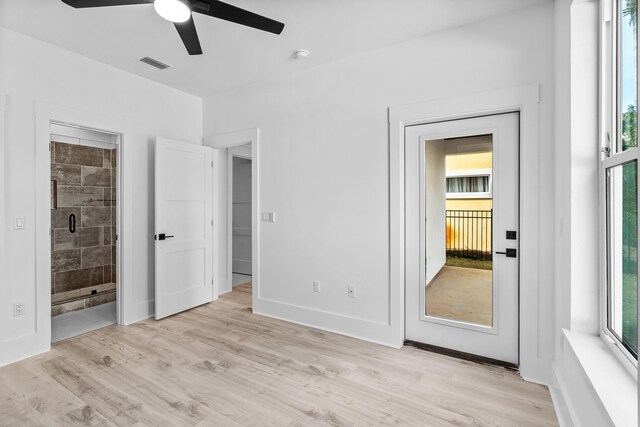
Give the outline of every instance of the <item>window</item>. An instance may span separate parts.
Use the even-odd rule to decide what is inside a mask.
[[[485,193],[489,192],[489,175],[482,176],[473,176],[451,177],[447,177],[446,182],[446,191],[449,193]]]
[[[600,170],[603,231],[602,251],[604,288],[602,305],[602,334],[615,348],[620,355],[637,369],[638,349],[638,147],[637,132],[638,128],[637,105],[638,80],[637,43],[637,0],[616,0],[613,5],[615,9],[610,24],[610,48],[605,50],[604,58],[609,58],[610,68],[604,77],[603,96],[606,105],[603,123],[602,157]]]
[[[491,169],[476,169],[472,170],[459,170],[447,171],[446,182],[446,195],[447,199],[491,198]]]

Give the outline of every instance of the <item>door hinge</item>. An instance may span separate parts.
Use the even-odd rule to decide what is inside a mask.
[[[212,286],[214,284],[214,280],[212,277],[211,282]]]
[[[211,226],[215,225],[214,224],[213,218],[211,221]]]
[[[116,233],[115,238],[115,240],[118,241],[118,236]]]
[[[212,160],[211,162],[211,167],[215,166],[214,165],[214,163]]]
[[[49,151],[52,151],[52,144],[50,141],[49,146]]]

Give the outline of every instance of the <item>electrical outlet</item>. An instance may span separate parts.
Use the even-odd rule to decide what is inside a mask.
[[[348,285],[348,296],[352,298],[355,298],[355,286],[351,285]]]
[[[25,314],[25,310],[26,310],[24,301],[20,301],[22,302],[15,302],[13,305],[14,312],[14,316],[17,316]]]
[[[316,280],[314,281],[313,282],[313,292],[316,293],[320,293],[321,285],[320,281]]]

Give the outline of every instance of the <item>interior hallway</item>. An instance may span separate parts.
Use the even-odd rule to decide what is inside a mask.
[[[428,425],[555,426],[557,422],[547,387],[523,381],[517,373],[500,367],[481,365],[409,347],[394,349],[352,338],[251,314],[251,284],[239,286],[213,303],[158,321],[151,319],[126,327],[115,325],[55,344],[51,352],[0,368],[0,425],[70,425],[76,423],[90,424],[201,425],[369,425],[400,424],[422,426]]]

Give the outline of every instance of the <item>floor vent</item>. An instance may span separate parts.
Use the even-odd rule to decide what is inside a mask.
[[[171,66],[169,65],[161,62],[157,60],[150,57],[145,57],[140,59],[140,61],[144,63],[154,67],[160,70],[168,69]]]

